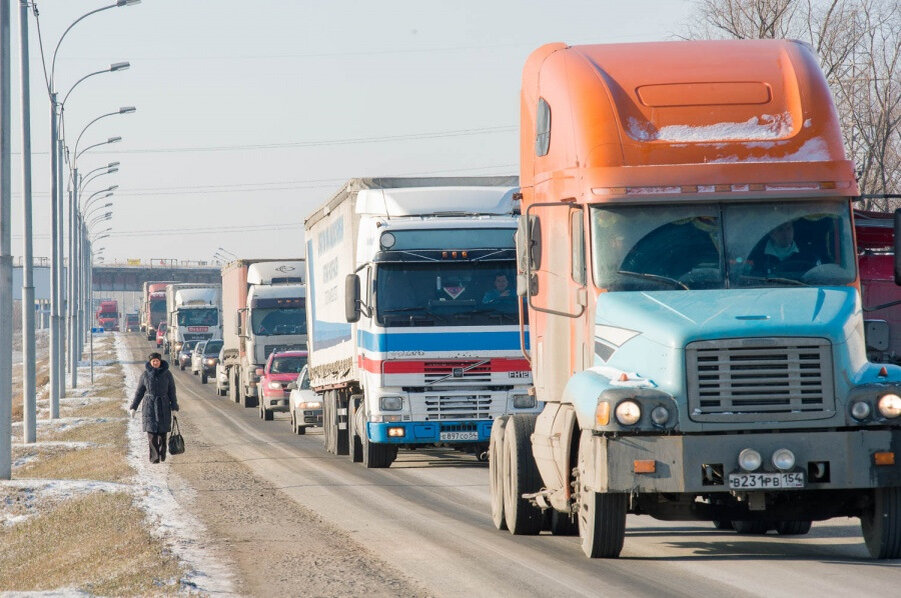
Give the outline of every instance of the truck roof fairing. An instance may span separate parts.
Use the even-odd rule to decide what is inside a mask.
[[[551,43],[534,51],[523,70],[521,117],[521,169],[523,190],[554,180],[555,194],[585,202],[654,199],[658,197],[730,197],[854,195],[858,194],[852,163],[846,159],[836,113],[827,84],[811,50],[802,43],[783,40],[728,40],[570,46]],[[536,156],[537,118],[540,98],[549,105],[549,149],[544,156]]]

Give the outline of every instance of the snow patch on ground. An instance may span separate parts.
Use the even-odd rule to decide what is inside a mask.
[[[90,594],[74,588],[63,588],[50,591],[29,591],[7,592],[0,592],[0,598],[79,598],[93,596]]]
[[[135,417],[128,420],[127,431],[129,445],[128,462],[136,471],[134,493],[138,506],[146,513],[152,534],[165,542],[173,552],[190,570],[181,582],[203,593],[216,594],[230,594],[234,592],[232,574],[229,569],[206,551],[205,546],[207,535],[203,524],[181,506],[175,498],[169,486],[170,469],[164,464],[151,464],[148,460],[147,437],[143,431],[141,417]],[[133,368],[124,368],[125,389],[136,388],[138,381]],[[129,357],[124,341],[116,334],[116,350],[120,362],[127,362]],[[129,401],[127,397],[122,409],[127,409]]]
[[[5,496],[3,505],[5,509],[0,509],[0,523],[7,526],[15,525],[25,521],[37,514],[48,504],[57,503],[75,497],[98,492],[131,492],[131,486],[122,484],[92,480],[17,479],[0,481],[0,488]]]

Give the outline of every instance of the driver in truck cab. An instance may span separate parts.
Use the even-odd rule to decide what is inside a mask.
[[[815,254],[808,244],[800,247],[795,240],[795,224],[793,220],[788,220],[772,229],[765,238],[757,246],[749,258],[751,275],[759,276],[801,274],[815,266],[821,265],[821,261]]]

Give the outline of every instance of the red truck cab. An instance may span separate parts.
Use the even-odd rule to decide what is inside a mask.
[[[859,274],[865,322],[866,341],[868,358],[874,362],[901,363],[901,290],[894,282],[894,238],[893,217],[891,213],[872,212],[855,210],[855,229],[857,241]]]
[[[119,323],[118,304],[116,300],[106,300],[101,302],[99,307],[95,315],[99,326],[108,331],[119,331]]]
[[[307,362],[308,351],[289,351],[279,352],[273,351],[267,360],[266,365],[262,368],[257,368],[256,373],[259,377],[258,387],[259,407],[260,417],[267,421],[273,420],[273,412],[289,412],[289,391],[286,386],[295,381]]]

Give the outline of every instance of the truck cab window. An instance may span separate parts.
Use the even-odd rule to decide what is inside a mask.
[[[571,238],[572,248],[571,269],[572,278],[577,284],[584,285],[586,282],[585,250],[584,235],[584,228],[582,218],[583,213],[582,210],[573,210],[571,213]]]
[[[536,135],[535,148],[536,156],[544,156],[549,152],[551,115],[550,107],[546,100],[539,98],[536,114]]]

